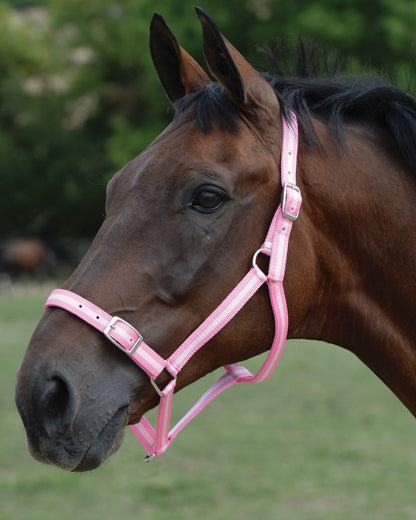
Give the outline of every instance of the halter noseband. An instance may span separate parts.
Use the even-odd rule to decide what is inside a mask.
[[[199,327],[195,329],[170,357],[166,360],[145,343],[140,333],[126,321],[116,316],[112,316],[89,301],[70,291],[59,289],[53,290],[45,304],[45,308],[54,306],[62,308],[75,315],[101,332],[116,346],[126,354],[148,375],[153,386],[160,397],[156,429],[152,427],[145,417],[141,418],[140,422],[129,426],[147,452],[146,461],[164,453],[177,434],[218,394],[235,383],[251,383],[265,381],[272,373],[279,360],[286,340],[288,327],[288,315],[283,286],[289,238],[293,222],[298,218],[302,200],[300,190],[296,183],[296,170],[298,139],[297,117],[292,113],[290,124],[282,117],[283,131],[281,169],[282,196],[281,203],[276,211],[263,244],[254,254],[252,268],[227,297]],[[273,343],[265,361],[257,374],[253,376],[247,369],[237,364],[224,365],[225,372],[208,390],[176,425],[169,431],[171,408],[177,375],[195,353],[230,321],[266,281],[268,285],[270,298],[275,320],[275,333]],[[256,263],[257,257],[261,253],[270,257],[267,277]],[[163,390],[159,388],[155,381],[165,369],[173,377]]]

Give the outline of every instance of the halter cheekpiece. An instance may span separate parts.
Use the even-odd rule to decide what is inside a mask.
[[[153,386],[160,397],[156,429],[152,427],[145,417],[141,418],[140,422],[130,427],[147,452],[146,461],[164,453],[173,439],[215,396],[235,383],[251,383],[265,381],[272,373],[280,358],[287,337],[288,323],[288,315],[283,286],[289,238],[293,222],[298,218],[302,200],[300,190],[296,183],[296,170],[298,139],[298,129],[296,116],[292,112],[290,124],[282,117],[283,130],[281,168],[282,199],[269,228],[266,238],[261,247],[254,253],[252,268],[220,305],[178,348],[168,359],[164,359],[146,343],[140,333],[126,321],[116,316],[112,316],[89,301],[70,291],[59,289],[53,290],[45,304],[45,308],[55,306],[66,310],[89,324],[104,334],[106,338],[126,354],[148,375]],[[265,361],[257,374],[253,375],[245,368],[237,364],[224,365],[225,372],[207,391],[175,426],[169,431],[172,400],[176,384],[177,375],[195,353],[230,321],[264,283],[268,284],[270,298],[275,320],[275,333],[273,343]],[[256,260],[260,252],[270,257],[267,276],[257,265]],[[165,370],[173,377],[163,390],[157,386],[156,379]]]

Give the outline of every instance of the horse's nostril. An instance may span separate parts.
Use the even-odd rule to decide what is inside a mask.
[[[48,389],[46,393],[44,401],[45,411],[48,415],[55,416],[59,415],[62,411],[66,409],[69,399],[69,392],[67,387],[65,383],[59,377],[55,377],[50,380]]]
[[[71,405],[71,398],[68,386],[63,379],[57,376],[55,376],[47,381],[45,390],[40,404],[41,408],[41,415],[44,419],[44,426],[47,432],[57,428],[62,427],[65,423],[70,421],[72,415],[70,411]]]

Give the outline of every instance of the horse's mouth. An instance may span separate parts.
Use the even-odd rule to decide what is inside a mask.
[[[92,470],[98,467],[120,447],[124,438],[125,427],[128,419],[128,405],[118,409],[108,422],[107,422],[88,448],[77,466],[72,471],[80,472]]]

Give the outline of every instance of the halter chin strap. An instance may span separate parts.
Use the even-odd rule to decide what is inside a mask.
[[[302,200],[300,190],[296,184],[296,169],[298,138],[298,130],[296,117],[293,113],[290,124],[282,117],[283,132],[281,167],[282,200],[273,218],[264,243],[254,255],[252,268],[234,289],[209,317],[196,329],[190,335],[168,359],[163,358],[145,343],[140,333],[126,321],[116,316],[112,316],[89,301],[70,291],[59,289],[53,290],[44,307],[60,307],[75,315],[101,332],[116,346],[126,354],[148,375],[153,386],[160,397],[156,429],[143,416],[140,422],[130,427],[147,452],[146,461],[164,453],[173,439],[209,402],[221,392],[235,383],[251,383],[265,381],[272,373],[280,358],[286,340],[288,327],[288,315],[283,286],[289,238],[293,222],[298,218]],[[229,322],[264,283],[268,284],[270,298],[275,320],[275,334],[272,346],[263,365],[257,374],[253,375],[245,368],[237,364],[224,365],[225,372],[208,390],[176,425],[169,431],[172,400],[176,384],[177,375],[195,353]],[[258,268],[256,261],[260,252],[270,257],[269,267],[267,276]],[[173,377],[164,389],[160,389],[154,380],[165,370]]]

